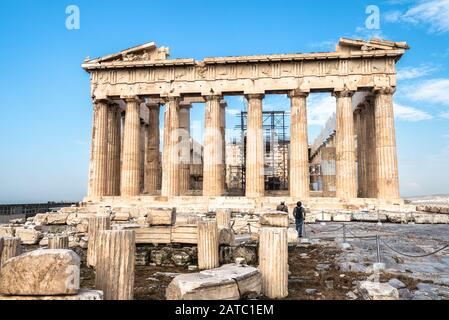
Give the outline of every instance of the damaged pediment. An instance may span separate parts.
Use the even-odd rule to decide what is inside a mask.
[[[151,42],[145,44],[127,49],[114,54],[108,55],[98,58],[91,60],[88,57],[85,61],[85,63],[100,63],[121,62],[144,61],[152,61],[167,60],[169,56],[169,47],[162,47],[158,48],[155,42]]]
[[[380,39],[374,38],[368,41],[366,41],[359,39],[355,39],[341,38],[337,46],[336,51],[339,52],[347,52],[349,53],[353,51],[361,51],[384,50],[408,50],[409,48],[406,42],[396,42]]]

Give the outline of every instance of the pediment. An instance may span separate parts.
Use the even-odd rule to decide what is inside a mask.
[[[85,61],[85,63],[125,62],[140,61],[150,61],[167,60],[169,56],[169,48],[163,47],[158,48],[155,42],[150,42],[145,44],[134,47],[112,54],[97,58],[92,60],[88,57]]]
[[[365,51],[380,50],[395,50],[400,49],[404,50],[410,49],[406,42],[395,42],[387,40],[380,39],[374,38],[368,41],[357,39],[341,38],[337,46],[337,52]]]

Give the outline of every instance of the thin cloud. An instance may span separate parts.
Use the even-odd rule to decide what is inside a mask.
[[[449,31],[449,0],[424,0],[404,12],[398,11],[393,11],[389,12],[384,16],[386,21],[392,23],[405,23],[418,26],[421,25],[427,25],[429,33],[444,33]]]
[[[411,122],[417,122],[427,120],[429,120],[433,118],[430,114],[424,111],[422,111],[412,107],[402,105],[395,103],[394,105],[395,117],[399,120]]]
[[[308,124],[313,125],[324,126],[329,118],[332,116],[336,109],[336,102],[335,98],[329,95],[311,95],[308,101]]]
[[[397,77],[398,80],[408,80],[420,78],[428,75],[437,70],[437,68],[433,66],[427,65],[421,65],[423,66],[413,67],[406,67],[398,70]]]
[[[432,79],[424,81],[416,85],[411,86],[406,89],[406,96],[411,100],[416,101],[420,101],[428,103],[432,103],[445,105],[449,105],[448,93],[449,91],[449,79],[440,78],[438,79]]]
[[[441,117],[448,119],[449,119],[449,111],[445,112],[444,112],[440,114],[440,118]],[[449,135],[446,136],[449,137]]]

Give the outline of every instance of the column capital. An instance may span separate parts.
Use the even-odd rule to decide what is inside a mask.
[[[192,104],[190,103],[180,102],[179,106],[181,110],[182,109],[190,109],[192,108]]]
[[[288,95],[291,98],[298,97],[303,98],[307,98],[309,96],[310,92],[310,91],[303,90],[299,89],[296,89],[289,92]]]
[[[137,103],[141,103],[144,101],[141,98],[136,95],[127,95],[119,97],[122,99],[127,103],[131,103],[133,102]]]
[[[98,103],[106,104],[110,104],[110,100],[106,98],[94,98],[92,100],[94,105],[95,104],[100,104]]]
[[[333,92],[333,96],[335,96],[337,98],[343,98],[352,97],[355,93],[357,91],[346,89],[348,88],[343,88],[345,89],[335,89]]]
[[[216,94],[207,94],[209,95],[205,95],[204,98],[206,101],[207,102],[214,101],[219,100],[217,101],[221,101],[222,97],[222,95]]]
[[[389,95],[393,95],[396,91],[396,87],[391,86],[387,86],[385,87],[374,87],[372,91],[375,94]]]
[[[255,99],[260,100],[264,99],[265,95],[266,94],[246,94],[245,97],[248,101],[249,100]]]
[[[173,103],[174,102],[179,104],[179,103],[181,99],[181,97],[179,96],[164,96],[166,97],[161,97],[161,98],[164,103],[165,104],[169,103]]]
[[[158,102],[148,102],[145,104],[147,108],[151,110],[151,109],[155,109],[160,108],[161,104]]]

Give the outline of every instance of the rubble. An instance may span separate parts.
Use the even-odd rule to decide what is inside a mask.
[[[363,281],[358,284],[357,289],[361,293],[365,300],[399,300],[399,293],[397,289],[388,284],[368,281]]]

